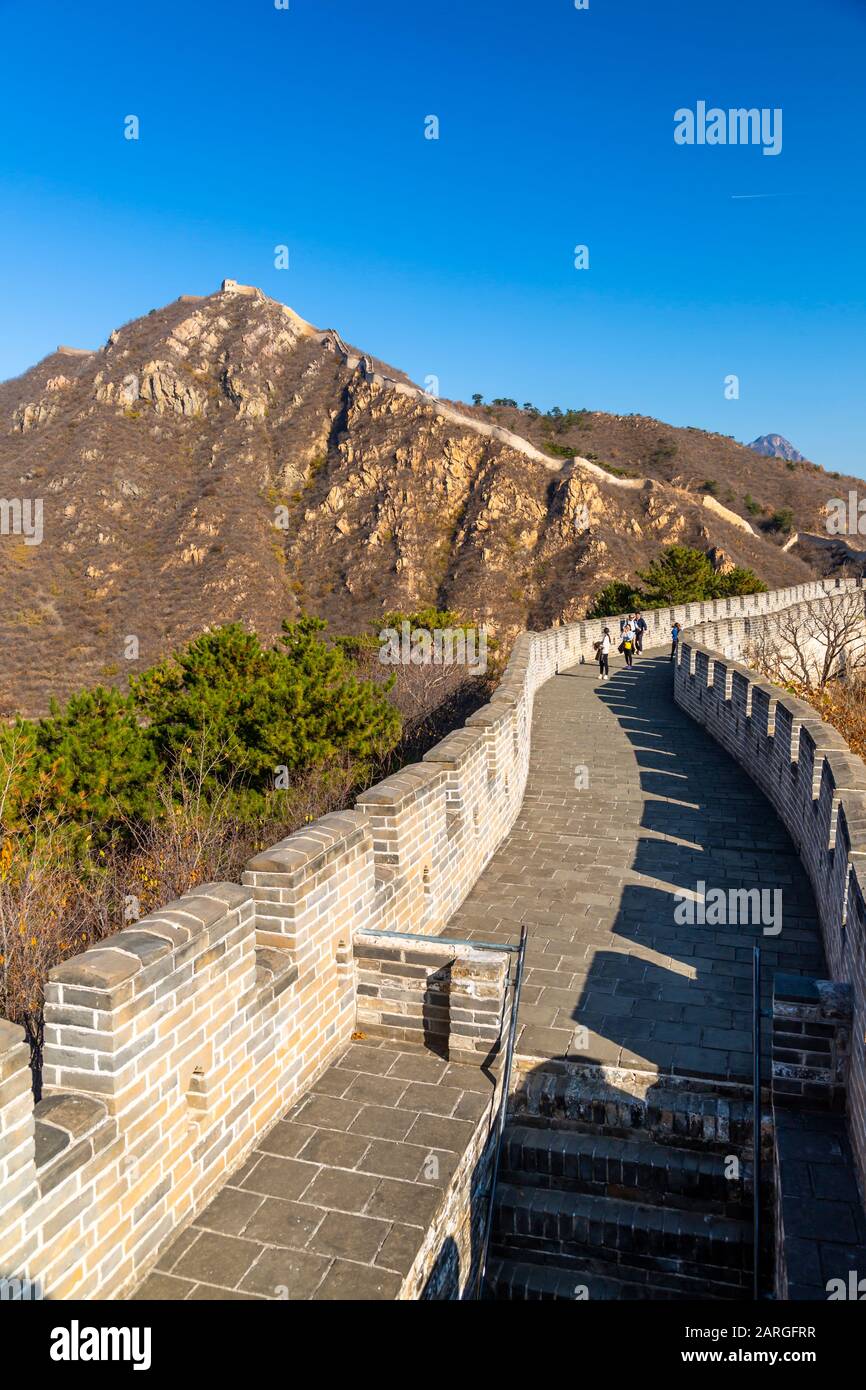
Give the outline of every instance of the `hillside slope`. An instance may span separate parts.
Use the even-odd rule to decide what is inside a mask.
[[[627,475],[648,476],[686,490],[696,496],[713,495],[771,540],[773,533],[763,530],[775,512],[790,508],[794,515],[794,530],[822,531],[824,511],[830,498],[847,496],[848,488],[862,488],[864,480],[829,472],[814,463],[763,455],[730,437],[693,427],[678,428],[649,417],[637,415],[616,416],[589,410],[565,411],[560,420],[496,404],[478,407],[461,405],[461,409],[482,419],[492,419],[524,435],[556,458],[577,454]]]
[[[58,351],[0,389],[0,497],[43,500],[44,536],[40,545],[13,534],[0,537],[0,579],[7,597],[0,618],[5,659],[0,670],[0,713],[44,711],[49,699],[98,680],[118,684],[209,624],[244,619],[266,635],[303,610],[321,614],[339,631],[359,630],[388,608],[450,605],[505,632],[579,616],[600,583],[632,575],[666,544],[680,541],[715,549],[718,562],[751,565],[771,586],[799,582],[810,575],[808,563],[755,531],[738,498],[766,470],[765,504],[802,507],[804,526],[816,515],[821,488],[809,470],[797,475],[722,438],[642,420],[592,415],[582,427],[556,436],[556,457],[543,422],[519,411],[489,412],[426,397],[401,373],[347,346],[335,331],[315,328],[263,293],[227,282],[223,290],[203,298],[186,296],[121,328],[97,352]],[[731,483],[732,501],[695,489],[696,478],[714,475]],[[676,455],[659,460],[653,442],[661,435],[678,443]],[[598,459],[639,476],[616,477],[597,464]]]

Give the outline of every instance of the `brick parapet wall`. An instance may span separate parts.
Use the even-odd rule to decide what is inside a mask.
[[[773,984],[772,1049],[772,1085],[774,1105],[805,1105],[814,1109],[844,1110],[853,1006],[851,985],[777,972]]]
[[[348,1042],[357,1018],[354,943],[368,929],[434,934],[444,928],[515,821],[526,784],[534,694],[556,671],[592,657],[603,622],[582,622],[519,637],[503,677],[490,702],[415,764],[363,793],[354,810],[324,817],[252,859],[240,885],[204,885],[54,970],[46,993],[45,1100],[33,1108],[23,1031],[0,1021],[0,1276],[38,1279],[49,1297],[113,1297],[139,1282],[172,1235],[204,1205],[262,1134]],[[849,869],[847,943],[827,952],[838,969],[861,944],[864,912],[856,854],[866,851],[848,787],[857,762],[834,749],[832,767],[820,736],[811,768],[806,717],[799,724],[800,776],[820,785],[821,825],[807,847],[814,869],[833,871],[821,901],[824,914],[837,909]],[[821,596],[818,584],[768,594],[649,612],[647,646],[666,639],[673,621],[734,623]],[[829,863],[822,845],[830,836],[844,848]],[[745,667],[760,724],[764,706]],[[853,1106],[862,1117],[862,1083]],[[858,1063],[862,1074],[862,1012]]]
[[[291,954],[256,945],[255,903],[250,889],[230,884],[205,885],[54,970],[46,991],[44,1099],[33,1108],[28,1055],[20,1029],[0,1026],[0,1166],[0,1274],[38,1279],[48,1298],[117,1296],[142,1276],[177,1229],[200,1209],[267,1128],[349,1039],[355,1011],[350,957],[338,960],[336,925],[326,925],[316,947],[318,962],[302,979]],[[299,936],[299,959],[308,963],[310,943]]]
[[[510,1014],[509,965],[507,953],[442,939],[389,936],[360,932],[355,936],[357,1026],[364,1034],[423,1044],[452,1060],[484,1062],[492,1061],[507,1033]]]
[[[720,630],[707,623],[684,635],[675,675],[675,700],[739,762],[769,799],[790,834],[814,890],[828,966],[833,981],[850,984],[853,1006],[850,1062],[847,1081],[848,1124],[862,1187],[866,1188],[866,946],[866,768],[838,732],[819,718],[811,706],[764,681],[740,661],[747,636],[737,623]],[[857,588],[857,581],[842,581],[835,593]],[[833,602],[824,585],[813,601]],[[731,655],[725,657],[713,643],[723,643]],[[801,604],[805,597],[798,592],[792,602]]]

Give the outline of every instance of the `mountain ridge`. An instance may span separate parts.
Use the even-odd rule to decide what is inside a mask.
[[[20,536],[0,536],[0,577],[9,598],[0,620],[8,658],[0,675],[0,713],[41,713],[50,698],[99,681],[115,685],[211,624],[241,620],[268,637],[301,611],[317,612],[337,631],[358,631],[387,610],[439,604],[491,624],[503,634],[581,616],[593,592],[609,579],[633,576],[666,544],[681,541],[712,552],[719,566],[750,565],[772,586],[801,582],[815,572],[803,557],[782,551],[760,524],[796,481],[789,475],[753,516],[736,494],[700,475],[708,458],[720,472],[745,455],[759,479],[763,465],[741,445],[645,419],[585,412],[565,425],[532,412],[435,399],[390,365],[344,342],[336,329],[319,329],[257,289],[228,282],[211,296],[184,296],[113,331],[101,349],[59,350],[0,387],[0,496],[44,499],[45,540],[29,547]],[[803,519],[819,514],[814,484]]]

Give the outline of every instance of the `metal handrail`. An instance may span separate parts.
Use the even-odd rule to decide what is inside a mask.
[[[761,949],[756,946],[753,950],[753,1287],[752,1292],[753,1300],[759,1300],[760,1243],[761,1239],[761,1001]]]
[[[487,1206],[484,1223],[484,1230],[474,1298],[479,1299],[483,1293],[492,1230],[494,1207],[500,1160],[502,1138],[505,1125],[518,1020],[518,1015],[528,932],[526,925],[522,924],[512,991],[512,1007],[499,1107],[496,1123],[496,1135],[492,1163],[491,1179],[487,1194]]]

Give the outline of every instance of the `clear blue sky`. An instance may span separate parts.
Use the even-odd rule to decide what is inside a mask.
[[[593,0],[579,12],[571,0],[292,0],[286,12],[266,0],[150,0],[145,4],[0,1],[0,379],[17,374],[60,342],[97,347],[113,327],[185,292],[211,292],[225,275],[252,283],[420,380],[435,373],[443,396],[504,395],[537,403],[644,413],[749,439],[776,430],[824,465],[866,475],[866,304],[864,268],[866,0]],[[783,149],[775,158],[752,146],[677,146],[673,112],[700,100],[717,106],[783,108]],[[573,247],[590,247],[590,270],[573,269]],[[140,140],[123,139],[124,117],[140,118]],[[723,397],[727,374],[740,376],[740,400]],[[290,246],[290,269],[273,268],[277,244]],[[440,120],[440,140],[424,139],[424,117]]]

